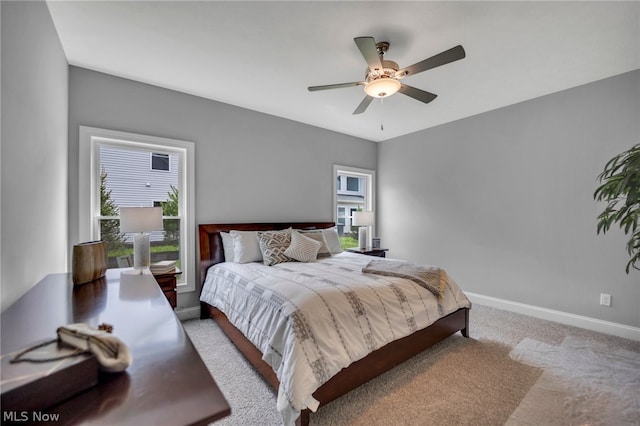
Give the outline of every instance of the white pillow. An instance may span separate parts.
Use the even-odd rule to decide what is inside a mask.
[[[225,260],[227,262],[234,262],[234,242],[232,236],[227,232],[220,232],[220,234],[222,241]]]
[[[262,254],[260,249],[257,231],[241,231],[233,230],[229,233],[233,239],[234,249],[234,262],[239,263],[246,263],[262,261]]]
[[[331,254],[337,254],[343,251],[340,243],[339,236],[335,227],[331,227],[333,228],[328,228],[323,230],[324,235]]]
[[[322,244],[318,241],[303,235],[296,231],[291,232],[291,242],[288,248],[284,252],[285,255],[300,262],[308,262],[315,261],[317,258],[319,250]]]

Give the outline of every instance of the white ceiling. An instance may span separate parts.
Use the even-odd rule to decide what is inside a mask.
[[[70,64],[160,86],[371,140],[381,141],[640,68],[640,2],[503,2],[357,1],[353,2],[311,1],[203,1],[189,2],[160,1],[150,2],[128,1],[48,1],[48,6]],[[466,51],[467,58],[406,78],[403,83],[435,93],[439,98],[427,105],[398,93],[385,100],[383,110],[378,99],[360,116],[351,113],[365,96],[361,86],[309,93],[307,86],[362,81],[367,66],[352,38],[365,35],[392,44],[385,57],[405,67],[461,43]]]

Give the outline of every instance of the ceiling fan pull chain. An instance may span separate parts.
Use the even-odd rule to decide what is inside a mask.
[[[384,109],[384,98],[380,98],[381,104],[381,131],[384,131],[383,123],[384,115],[383,117]]]

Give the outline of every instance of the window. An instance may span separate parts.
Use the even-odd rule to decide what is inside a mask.
[[[351,225],[354,212],[359,210],[368,211],[374,211],[375,175],[375,171],[344,166],[334,165],[334,180],[335,184],[334,197],[334,207],[335,221],[343,248],[355,247],[358,243],[357,227]],[[372,234],[376,232],[372,228]]]
[[[347,191],[354,192],[358,192],[361,185],[360,186],[360,181],[364,179],[359,177],[346,176],[347,185]]]
[[[336,182],[336,193],[342,195],[352,195],[361,197],[361,199],[364,199],[367,186],[367,176],[355,176],[344,174],[338,174]]]
[[[151,170],[160,171],[170,171],[170,155],[161,153],[151,153]]]
[[[163,230],[151,232],[151,261],[176,260],[183,274],[179,276],[178,291],[195,291],[195,271],[194,178],[194,143],[85,127],[80,127],[80,180],[79,184],[80,224],[79,234],[82,241],[104,239],[108,246],[108,267],[117,267],[117,258],[132,253],[132,236],[119,232],[119,207],[159,206],[163,208]]]

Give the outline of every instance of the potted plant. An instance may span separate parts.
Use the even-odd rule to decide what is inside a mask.
[[[637,144],[630,149],[619,154],[607,162],[603,171],[598,177],[600,184],[593,196],[598,201],[606,201],[607,205],[603,212],[598,216],[597,233],[606,233],[612,225],[617,222],[626,235],[631,234],[631,237],[626,246],[630,259],[626,266],[627,275],[632,267],[640,271],[640,144]]]

